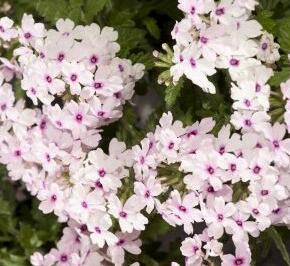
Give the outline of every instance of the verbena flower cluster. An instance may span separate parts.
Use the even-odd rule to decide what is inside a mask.
[[[278,46],[271,35],[263,31],[259,23],[251,18],[251,13],[257,4],[255,0],[224,0],[217,2],[210,0],[179,0],[179,8],[187,15],[182,21],[177,23],[172,33],[177,42],[174,48],[174,66],[170,69],[175,83],[183,74],[207,92],[214,93],[215,88],[209,77],[219,69],[228,69],[232,82],[231,94],[234,112],[231,121],[239,133],[233,133],[230,125],[223,126],[216,136],[211,133],[216,123],[209,117],[188,126],[174,120],[171,112],[163,114],[154,132],[149,132],[140,144],[128,149],[124,143],[112,138],[106,153],[100,146],[102,127],[119,119],[122,115],[122,106],[133,97],[135,82],[143,76],[144,66],[115,56],[119,49],[117,32],[107,26],[102,29],[95,23],[88,26],[75,26],[73,21],[60,19],[56,23],[56,29],[46,30],[43,24],[35,22],[31,15],[24,15],[19,28],[7,17],[0,19],[0,36],[2,49],[14,47],[12,58],[0,58],[0,162],[6,165],[11,179],[22,181],[30,193],[40,200],[39,208],[44,214],[55,213],[60,223],[66,223],[61,239],[48,254],[34,253],[30,262],[35,266],[67,266],[124,265],[127,252],[136,256],[141,253],[142,234],[153,215],[158,215],[172,227],[182,227],[187,236],[181,244],[180,249],[186,265],[195,266],[218,261],[224,266],[247,265],[251,264],[250,236],[255,238],[272,225],[290,225],[290,219],[290,139],[286,137],[287,125],[279,123],[272,125],[268,116],[270,88],[267,82],[272,75],[271,65],[279,59]],[[26,92],[25,99],[16,100],[15,80],[20,81],[20,88]],[[280,85],[285,98],[290,99],[289,82]],[[235,254],[229,254],[226,250],[224,238],[235,246]],[[286,112],[285,119],[289,126],[289,116]]]
[[[109,27],[100,28],[96,23],[86,26],[77,26],[69,19],[56,21],[56,29],[46,30],[42,23],[36,23],[31,15],[24,14],[21,26],[13,26],[13,21],[6,17],[0,19],[0,36],[3,48],[15,47],[12,58],[1,58],[0,79],[0,162],[6,165],[11,179],[24,181],[28,191],[40,200],[39,209],[46,213],[54,212],[58,217],[59,221],[72,223],[73,219],[77,220],[70,230],[64,230],[65,245],[58,244],[58,253],[54,250],[45,260],[38,258],[37,253],[31,261],[35,265],[96,265],[96,254],[89,242],[79,241],[79,245],[75,244],[77,233],[77,229],[81,222],[77,217],[87,218],[91,211],[104,211],[102,193],[94,192],[90,193],[89,187],[82,188],[81,183],[71,177],[79,170],[90,151],[97,148],[101,139],[101,127],[117,120],[122,116],[122,106],[133,97],[135,82],[143,76],[144,65],[140,64],[132,65],[130,60],[118,58],[116,54],[120,48],[117,42],[118,33]],[[103,187],[109,190],[119,186],[117,181],[126,175],[125,164],[118,155],[120,143],[111,141],[111,156],[107,156],[99,149],[97,150],[104,160],[111,164],[111,172],[117,179]],[[17,100],[11,83],[16,79],[20,79],[20,86],[27,94],[27,102],[23,99]],[[85,196],[81,204],[78,216],[76,202]],[[113,235],[110,243],[115,243],[117,236]],[[87,217],[83,216],[82,209],[87,209]],[[106,215],[102,220],[106,227]],[[73,241],[67,244],[69,235]],[[65,248],[71,252],[65,256]],[[102,182],[91,184],[102,186]]]
[[[278,51],[279,45],[274,42],[272,35],[264,31],[259,23],[251,17],[252,13],[258,2],[254,0],[224,0],[216,2],[212,0],[201,1],[197,0],[179,0],[178,8],[185,13],[185,18],[176,24],[172,32],[172,36],[176,41],[174,48],[173,65],[170,70],[174,82],[178,81],[182,75],[184,75],[205,91],[211,93],[215,93],[215,86],[208,78],[216,73],[216,69],[227,69],[232,81],[231,96],[234,102],[233,105],[234,112],[231,118],[231,122],[237,130],[241,128],[247,131],[253,127],[260,127],[271,119],[266,113],[269,109],[269,104],[270,88],[267,82],[273,74],[270,65],[279,60],[280,56]]]

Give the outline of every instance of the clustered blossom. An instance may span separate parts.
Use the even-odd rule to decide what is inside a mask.
[[[129,230],[125,233],[115,231],[113,235],[108,231],[112,224],[106,205],[106,200],[109,196],[112,200],[110,212],[114,213],[114,200],[113,196],[121,185],[121,180],[128,175],[128,166],[126,146],[114,139],[110,143],[109,156],[98,147],[101,137],[102,127],[119,119],[122,115],[122,106],[133,97],[135,82],[143,76],[144,65],[138,64],[133,65],[130,60],[118,58],[116,54],[119,50],[116,31],[109,27],[100,28],[96,23],[86,26],[77,26],[69,19],[56,21],[56,29],[46,30],[43,23],[36,23],[31,15],[23,15],[21,26],[13,26],[13,21],[8,18],[0,18],[0,37],[3,47],[15,46],[12,58],[0,58],[0,163],[6,164],[11,180],[21,180],[31,194],[40,200],[39,209],[45,214],[54,212],[60,222],[65,222],[69,225],[64,230],[64,234],[57,247],[45,256],[37,253],[32,257],[32,265],[61,265],[95,265],[106,257],[120,264],[125,249],[134,254],[139,253],[138,231]],[[17,100],[12,85],[15,79],[20,79],[21,89],[26,92],[27,100],[23,99]],[[85,163],[89,172],[85,180],[81,180],[81,169]],[[108,255],[104,255],[96,249],[104,247],[105,243],[111,244],[107,251]],[[135,213],[130,210],[130,221],[139,216],[137,208]],[[124,212],[130,206],[123,205]]]
[[[181,252],[185,259],[185,265],[202,265],[205,260],[219,258],[222,266],[251,265],[251,252],[249,248],[249,236],[258,237],[260,233],[272,225],[290,225],[290,186],[288,178],[290,171],[290,139],[285,138],[286,128],[284,124],[266,124],[262,131],[256,131],[231,134],[230,126],[224,126],[215,137],[211,132],[216,123],[211,118],[207,118],[186,127],[179,121],[173,121],[172,113],[162,115],[156,130],[131,149],[126,149],[125,144],[114,139],[110,142],[108,155],[98,148],[91,151],[69,180],[71,186],[64,191],[60,189],[63,185],[53,183],[39,192],[38,196],[42,201],[39,208],[45,213],[54,212],[62,220],[68,222],[68,227],[64,228],[63,236],[54,249],[44,256],[36,252],[32,258],[33,265],[94,265],[97,261],[101,266],[103,261],[109,261],[116,265],[123,265],[125,261],[125,251],[138,256],[141,252],[140,234],[150,221],[149,214],[158,214],[171,226],[182,226],[187,236],[181,244]],[[221,238],[226,234],[231,238],[236,250],[235,254],[225,254]],[[239,195],[236,190],[236,184],[246,188]],[[202,233],[195,233],[194,227],[198,224],[198,228],[203,228]],[[132,167],[134,171],[134,180],[128,170]]]
[[[133,147],[134,168],[136,181],[134,185],[134,190],[140,202],[144,202],[147,214],[152,211],[152,205],[167,223],[173,226],[183,226],[185,232],[189,236],[182,242],[181,251],[185,257],[185,265],[203,265],[203,261],[213,257],[220,257],[222,266],[250,265],[251,255],[248,242],[249,236],[256,237],[271,225],[290,225],[290,213],[289,202],[290,188],[288,179],[290,171],[290,139],[285,138],[286,128],[284,124],[266,124],[262,131],[256,131],[231,134],[231,126],[225,126],[221,129],[216,137],[210,133],[216,123],[210,118],[206,118],[190,126],[184,127],[180,121],[173,121],[172,113],[163,115],[154,133],[149,133],[139,146]],[[236,248],[234,255],[224,253],[221,237],[226,234],[230,236]],[[236,199],[235,183],[247,185],[242,194]],[[197,224],[203,229],[202,233],[196,234],[193,227]],[[172,172],[163,172],[168,167]],[[177,175],[176,171],[183,173],[183,176]],[[164,194],[169,197],[164,199]]]
[[[234,112],[231,118],[231,122],[237,130],[241,128],[246,131],[251,130],[255,127],[259,127],[270,120],[269,115],[268,117],[270,88],[267,82],[273,74],[272,69],[268,66],[279,60],[280,56],[278,51],[279,45],[275,43],[272,35],[262,30],[262,26],[252,18],[251,13],[255,8],[258,3],[254,0],[223,0],[216,2],[212,0],[201,1],[197,0],[179,0],[178,8],[185,13],[185,18],[176,24],[172,32],[172,36],[176,41],[176,45],[174,46],[173,65],[170,70],[174,82],[178,81],[183,74],[194,83],[200,87],[205,91],[211,93],[215,93],[215,85],[207,78],[216,73],[216,69],[227,69],[230,75],[232,81],[231,96],[234,102],[233,105]]]
[[[16,45],[11,59],[0,58],[0,163],[6,164],[11,180],[21,180],[31,194],[40,200],[39,208],[44,214],[55,213],[59,222],[66,223],[62,236],[55,247],[46,254],[34,253],[30,262],[35,266],[64,266],[125,265],[127,252],[135,256],[141,253],[141,233],[150,221],[151,215],[158,215],[173,227],[182,227],[187,236],[181,244],[180,251],[185,258],[185,265],[192,266],[204,265],[204,261],[217,260],[224,266],[251,265],[251,252],[249,246],[249,236],[256,237],[272,225],[290,225],[290,219],[290,140],[286,136],[286,126],[280,123],[270,124],[268,115],[270,88],[267,82],[272,75],[272,69],[267,66],[279,59],[278,46],[273,40],[251,16],[257,2],[253,0],[179,0],[179,7],[187,16],[176,25],[172,34],[177,43],[174,49],[174,65],[170,70],[175,82],[184,74],[194,83],[210,93],[215,93],[215,86],[207,79],[219,69],[228,69],[232,80],[231,93],[234,111],[231,122],[240,133],[232,133],[230,124],[223,126],[216,136],[211,133],[215,123],[212,118],[205,118],[189,126],[184,126],[181,121],[174,121],[171,112],[163,114],[155,131],[147,134],[140,144],[128,150],[125,143],[112,138],[106,153],[100,146],[102,127],[119,119],[122,115],[122,106],[133,97],[135,82],[142,77],[144,66],[116,57],[119,47],[116,41],[119,34],[107,26],[102,29],[96,24],[76,27],[72,21],[60,19],[56,23],[56,29],[46,30],[43,24],[35,22],[32,16],[24,14],[21,26],[13,26],[14,22],[7,18],[0,18],[0,37],[2,46]],[[12,85],[15,79],[20,79],[21,88],[26,92],[26,98],[18,101]],[[226,234],[236,249],[234,254],[227,254],[221,238]],[[290,99],[289,81],[281,85],[285,98]]]

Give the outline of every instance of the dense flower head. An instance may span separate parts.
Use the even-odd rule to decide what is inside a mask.
[[[24,15],[20,26],[13,26],[13,21],[7,18],[1,18],[0,23],[1,28],[0,39],[7,47],[12,42],[18,43],[11,59],[1,58],[0,77],[0,163],[7,166],[9,177],[13,180],[21,180],[31,194],[40,200],[39,208],[44,214],[53,213],[58,217],[59,222],[65,222],[69,225],[64,231],[64,235],[55,249],[45,256],[36,253],[32,258],[32,265],[95,265],[103,260],[103,256],[96,252],[96,246],[101,248],[107,243],[111,246],[110,253],[113,260],[120,260],[118,254],[127,248],[134,239],[130,239],[136,224],[134,215],[130,219],[128,233],[121,236],[108,232],[113,223],[108,213],[107,200],[112,199],[122,184],[121,180],[127,175],[130,162],[125,144],[113,139],[110,143],[109,154],[105,154],[99,146],[102,127],[119,119],[122,115],[122,106],[133,97],[135,82],[143,76],[144,66],[116,56],[120,48],[117,42],[118,34],[113,28],[107,27],[101,28],[96,24],[85,26],[77,26],[69,19],[61,19],[56,22],[56,29],[46,30],[43,23],[36,23],[31,15]],[[21,90],[25,90],[27,98],[17,100],[12,84],[15,79],[20,79]],[[128,244],[117,244],[128,239]],[[139,217],[146,224],[145,218]],[[136,216],[140,216],[136,208]],[[110,210],[114,209],[113,202]]]
[[[289,224],[289,190],[285,184],[285,179],[281,177],[285,172],[289,173],[290,140],[285,137],[286,128],[284,124],[277,123],[273,125],[266,123],[262,130],[258,131],[254,129],[248,132],[232,134],[230,126],[224,126],[215,137],[210,133],[215,124],[212,119],[208,118],[185,128],[179,120],[174,122],[171,112],[163,115],[154,133],[150,133],[140,146],[133,147],[134,166],[136,183],[144,192],[149,182],[158,188],[158,194],[149,188],[145,193],[135,193],[147,206],[148,198],[152,198],[155,209],[167,223],[173,226],[182,226],[188,236],[182,244],[181,251],[186,258],[186,265],[200,265],[209,257],[219,257],[223,265],[250,265],[251,255],[248,242],[249,236],[256,237],[272,224]],[[221,239],[224,234],[229,235],[237,249],[236,255],[224,255]],[[202,234],[196,234],[194,228],[198,224],[197,228],[204,228]],[[237,191],[236,183],[243,184],[243,191]],[[234,260],[239,260],[240,264],[234,264]],[[167,199],[158,195],[168,195]]]
[[[215,87],[209,77],[215,74],[218,69],[227,69],[231,79],[231,93],[233,113],[231,117],[231,125],[225,125],[214,135],[215,122],[211,116],[186,126],[179,120],[175,121],[171,112],[164,113],[154,131],[147,134],[140,144],[128,149],[125,143],[114,138],[109,141],[107,150],[101,148],[102,128],[122,117],[123,105],[133,97],[135,83],[143,76],[144,66],[118,57],[119,46],[117,42],[118,34],[112,27],[100,28],[96,23],[86,26],[76,25],[69,19],[58,19],[55,29],[46,29],[44,24],[35,22],[31,15],[24,14],[21,25],[16,27],[10,18],[0,18],[0,39],[3,47],[14,41],[18,45],[13,51],[12,58],[0,58],[0,163],[6,165],[9,177],[14,181],[21,180],[29,192],[39,200],[39,209],[45,214],[53,213],[60,223],[64,223],[63,235],[54,248],[44,255],[36,251],[31,257],[31,264],[35,266],[62,266],[125,265],[127,254],[136,259],[142,248],[142,233],[150,222],[152,216],[157,215],[172,227],[180,227],[186,236],[180,245],[180,252],[184,258],[184,265],[197,266],[213,259],[224,266],[251,264],[250,237],[256,238],[271,225],[290,225],[290,182],[290,139],[286,136],[290,126],[290,81],[281,84],[282,95],[287,100],[285,118],[286,125],[278,122],[270,124],[269,107],[270,87],[267,83],[273,74],[271,66],[279,59],[278,45],[271,34],[264,32],[260,24],[251,17],[258,1],[252,0],[179,0],[178,8],[184,12],[185,18],[176,24],[171,36],[176,40],[170,72],[175,83],[184,75],[206,92],[215,93]],[[15,79],[20,80],[20,88],[27,94],[19,100],[12,85]],[[224,245],[225,235],[236,252],[230,255]]]
[[[253,124],[255,119],[253,116],[258,112],[264,112],[264,117],[269,108],[270,87],[266,84],[273,74],[270,65],[279,60],[279,45],[275,43],[272,35],[264,31],[261,26],[252,16],[252,12],[257,4],[257,1],[241,1],[237,0],[213,1],[193,1],[179,0],[178,8],[184,12],[185,16],[180,22],[177,22],[172,32],[172,36],[176,43],[174,47],[173,60],[173,65],[170,70],[174,82],[178,82],[180,78],[184,75],[196,85],[202,88],[205,92],[214,93],[216,90],[214,84],[210,81],[209,77],[216,73],[217,69],[227,69],[230,75],[232,82],[231,94],[234,112],[231,118],[231,122],[237,129],[242,128],[247,130],[249,124]]]

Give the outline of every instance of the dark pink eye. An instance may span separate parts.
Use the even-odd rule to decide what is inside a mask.
[[[24,35],[24,36],[26,39],[30,39],[32,36],[30,32],[26,32]]]
[[[76,81],[77,79],[77,75],[76,74],[72,74],[70,78],[72,82],[73,81]]]

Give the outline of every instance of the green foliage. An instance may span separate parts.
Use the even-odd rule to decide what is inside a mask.
[[[182,88],[183,88],[183,84],[184,84],[183,80],[180,80],[176,85],[172,84],[169,85],[166,89],[165,93],[165,97],[166,107],[169,109],[173,107],[173,106],[176,102],[178,97],[180,96]]]
[[[277,230],[273,227],[272,227],[268,229],[268,233],[270,237],[271,237],[275,244],[278,250],[280,251],[283,258],[287,265],[290,266],[290,259],[288,251],[284,242],[281,236]]]
[[[269,83],[271,86],[275,86],[276,87],[280,86],[281,83],[287,81],[289,79],[290,75],[290,68],[286,67],[288,68],[284,67],[286,68],[282,68],[282,70],[278,72],[275,72],[274,76],[270,79]]]
[[[29,265],[28,261],[31,254],[37,250],[41,250],[48,251],[55,243],[59,236],[61,227],[53,215],[44,216],[37,208],[38,203],[34,200],[28,198],[24,200],[17,200],[14,195],[24,193],[26,198],[28,196],[18,184],[13,184],[6,179],[5,180],[6,172],[1,166],[0,173],[0,180],[1,184],[0,191],[0,265],[7,266],[24,266]]]

